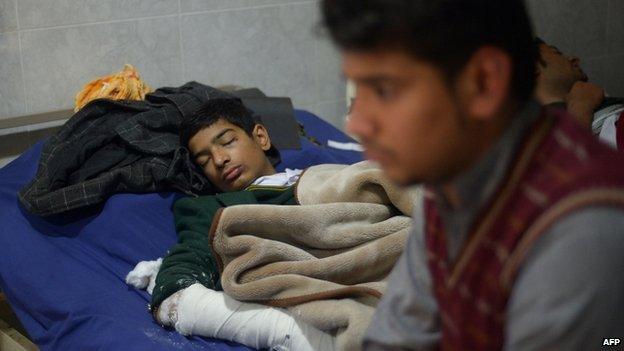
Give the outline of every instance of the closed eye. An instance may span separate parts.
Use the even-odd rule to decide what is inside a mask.
[[[207,165],[210,160],[210,157],[206,157],[206,158],[200,160],[196,160],[196,162],[199,166],[203,168]]]
[[[227,146],[233,143],[236,139],[237,138],[233,138],[228,141],[223,143],[223,146]]]

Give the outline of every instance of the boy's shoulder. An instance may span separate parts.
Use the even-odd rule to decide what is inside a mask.
[[[187,210],[196,211],[207,208],[222,207],[226,207],[235,205],[250,204],[290,204],[290,199],[294,200],[294,185],[286,186],[252,185],[244,190],[233,192],[227,192],[211,195],[207,195],[195,197],[185,197],[178,200],[174,203],[174,211]]]

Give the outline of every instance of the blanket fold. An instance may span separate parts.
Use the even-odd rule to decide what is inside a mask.
[[[224,291],[235,299],[288,308],[301,318],[320,329],[335,334],[338,349],[359,349],[362,336],[372,316],[375,306],[385,290],[387,277],[403,249],[409,229],[412,206],[420,194],[419,190],[409,190],[398,188],[384,178],[380,170],[368,162],[362,162],[351,166],[325,165],[311,167],[302,175],[297,185],[296,194],[300,206],[242,205],[225,208],[214,218],[210,233],[211,247],[222,271],[221,281]]]

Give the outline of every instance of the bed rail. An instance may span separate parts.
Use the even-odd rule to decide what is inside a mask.
[[[35,130],[49,128],[59,126],[66,122],[74,113],[74,111],[70,109],[65,110],[61,110],[35,114],[2,119],[0,119],[0,135],[12,134],[23,130],[23,127],[27,127],[31,130]]]

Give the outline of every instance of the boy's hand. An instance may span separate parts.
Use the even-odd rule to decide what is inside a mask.
[[[159,323],[163,326],[175,326],[178,319],[178,303],[182,294],[186,289],[184,289],[177,292],[165,299],[154,313],[154,315],[158,323]]]

